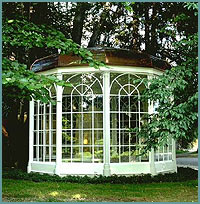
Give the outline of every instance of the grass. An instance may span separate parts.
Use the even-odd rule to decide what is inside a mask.
[[[162,183],[140,184],[111,184],[107,183],[103,184],[84,184],[56,182],[37,182],[21,180],[5,179],[4,177],[2,184],[2,198],[4,202],[95,202],[139,202],[153,202],[197,202],[198,198],[198,181],[196,180],[181,182],[168,182]]]
[[[185,150],[176,150],[176,154],[178,154],[189,153],[189,151]]]
[[[184,157],[193,158],[197,158],[198,156],[198,152],[197,151],[193,152],[190,152],[186,150],[176,150],[176,153],[177,157]]]

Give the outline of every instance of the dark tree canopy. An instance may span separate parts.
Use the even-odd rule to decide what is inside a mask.
[[[45,87],[53,83],[67,85],[54,77],[39,77],[29,71],[30,65],[37,59],[52,54],[60,53],[65,54],[72,53],[80,56],[83,61],[94,67],[103,66],[102,62],[93,61],[92,54],[85,48],[89,47],[100,46],[122,48],[144,52],[158,57],[167,61],[172,64],[173,68],[157,79],[152,81],[144,96],[155,101],[159,100],[158,114],[149,117],[150,121],[139,134],[143,137],[147,137],[147,148],[157,145],[158,137],[161,137],[160,141],[164,141],[167,136],[172,136],[180,140],[184,140],[190,142],[197,137],[197,66],[198,62],[197,55],[197,37],[198,25],[197,21],[198,3],[168,2],[144,2],[139,3],[123,2],[84,2],[3,2],[3,9],[3,114],[5,118],[14,107],[16,111],[15,115],[22,111],[22,105],[32,97],[46,102],[50,100]],[[151,135],[150,139],[146,136]]]

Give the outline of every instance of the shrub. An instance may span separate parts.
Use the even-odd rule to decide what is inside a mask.
[[[59,182],[80,183],[101,184],[105,183],[120,184],[139,184],[143,183],[164,182],[179,182],[198,179],[198,171],[188,168],[179,167],[177,173],[170,173],[160,174],[153,176],[149,174],[145,174],[128,176],[122,176],[114,175],[106,177],[101,175],[96,176],[92,177],[86,176],[80,177],[82,176],[73,176],[69,175],[64,177],[59,177],[58,175],[54,175],[35,173],[29,173],[29,174],[21,170],[17,169],[3,169],[3,178],[21,180],[28,180],[36,182]]]

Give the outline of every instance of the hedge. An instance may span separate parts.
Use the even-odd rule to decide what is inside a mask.
[[[21,180],[27,180],[37,182],[60,182],[77,183],[81,183],[86,184],[84,183],[97,184],[109,183],[116,184],[134,184],[160,182],[179,182],[198,179],[198,171],[194,170],[195,169],[179,167],[177,173],[170,173],[160,174],[153,176],[149,174],[145,174],[128,176],[122,176],[114,175],[106,177],[101,175],[96,176],[92,177],[86,176],[73,176],[69,175],[67,176],[61,177],[57,175],[42,174],[38,173],[29,173],[29,174],[19,169],[3,169],[3,175],[2,173],[3,178]]]

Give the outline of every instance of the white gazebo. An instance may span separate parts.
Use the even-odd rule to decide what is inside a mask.
[[[175,141],[169,137],[167,146],[160,147],[155,151],[153,150],[142,156],[136,156],[140,153],[142,142],[137,136],[136,132],[130,132],[129,129],[136,127],[140,128],[145,121],[145,116],[154,112],[154,104],[150,101],[145,102],[140,100],[142,91],[146,88],[143,82],[144,78],[151,78],[162,74],[164,70],[171,67],[167,62],[146,54],[128,50],[108,48],[90,48],[95,58],[106,63],[107,67],[96,69],[85,64],[80,64],[80,58],[72,55],[52,55],[35,61],[31,67],[34,72],[45,75],[55,75],[59,78],[67,82],[70,86],[64,87],[52,85],[49,89],[51,97],[57,101],[56,105],[52,104],[45,104],[38,101],[30,101],[29,155],[28,172],[37,172],[61,175],[103,175],[107,176],[115,174],[120,175],[145,174],[149,173],[153,175],[163,172],[173,172],[177,171],[175,149]]]

